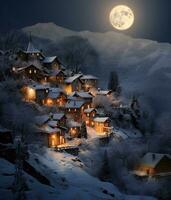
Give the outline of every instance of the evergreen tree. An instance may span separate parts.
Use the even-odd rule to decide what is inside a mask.
[[[110,75],[108,85],[108,89],[113,91],[114,92],[118,93],[119,95],[121,91],[121,89],[119,85],[119,80],[118,75],[115,71],[111,71],[113,72],[110,72]]]
[[[83,122],[81,128],[79,138],[83,138],[87,139],[87,131],[86,124],[87,123]]]

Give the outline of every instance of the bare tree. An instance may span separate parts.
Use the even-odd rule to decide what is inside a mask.
[[[87,66],[90,65],[90,66],[95,64],[97,61],[98,57],[97,53],[93,47],[91,45],[88,40],[81,37],[75,36],[70,36],[72,37],[67,37],[62,40],[59,44],[58,47],[59,45],[58,53],[60,58],[67,68],[72,68],[72,70],[76,73],[77,73],[81,70],[83,70],[85,71]]]

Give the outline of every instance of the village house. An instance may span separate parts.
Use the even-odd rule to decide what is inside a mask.
[[[24,100],[27,101],[34,101],[40,104],[42,104],[44,99],[48,97],[47,96],[49,92],[49,86],[47,86],[39,84],[34,84],[32,85],[25,86],[22,88],[22,92],[24,95]]]
[[[110,134],[111,132],[112,127],[110,125],[110,121],[109,117],[95,117],[94,120],[94,128],[97,133],[97,134],[102,135]]]
[[[88,92],[84,92],[80,91],[81,92],[76,91],[72,93],[69,98],[71,101],[72,99],[75,100],[73,99],[78,100],[82,100],[86,102],[87,103],[92,104],[93,99],[93,95],[92,94]]]
[[[67,97],[62,90],[63,89],[57,88],[49,88],[49,91],[45,99],[43,99],[43,105],[52,106],[62,107],[66,104],[67,100]]]
[[[75,122],[77,121],[69,120],[68,120],[67,124],[69,136],[72,138],[74,138],[78,137],[79,134],[81,129],[81,123]]]
[[[50,57],[44,57],[44,59],[42,61],[44,67],[49,70],[61,70],[62,68],[61,64],[58,59],[57,56],[52,56]]]
[[[26,66],[20,67],[15,67],[15,66],[12,68],[13,74],[19,77],[26,78],[39,82],[40,82],[45,79],[46,76],[47,78],[47,74],[44,72],[39,64],[35,65],[36,64],[31,64]]]
[[[11,131],[5,128],[0,125],[0,143],[2,144],[6,144],[13,143],[12,135]]]
[[[83,121],[85,121],[87,126],[94,127],[94,119],[96,115],[97,112],[95,108],[88,108],[84,110],[83,119]]]
[[[171,155],[166,154],[154,153],[148,152],[150,153],[145,154],[143,158],[140,161],[135,168],[134,172],[133,172],[135,175],[143,177],[148,176],[158,176],[156,177],[163,176],[167,176],[171,175]]]
[[[48,78],[48,82],[49,82],[54,85],[58,85],[56,86],[60,85],[64,85],[64,83],[66,76],[64,72],[65,71],[60,70],[56,70],[58,69],[54,70],[50,72],[49,71]]]
[[[81,121],[82,119],[82,117],[84,109],[90,108],[90,103],[86,103],[86,102],[79,100],[70,100],[70,102],[69,100],[65,106],[67,115],[71,117],[76,121]]]
[[[53,114],[37,116],[35,119],[35,124],[37,128],[37,134],[39,134],[42,138],[43,143],[49,147],[56,147],[65,143],[65,132],[63,132],[63,130],[58,127],[60,124],[63,125],[65,119],[64,114],[60,113],[62,114]]]
[[[64,91],[65,91],[67,95],[69,95],[73,92],[76,91],[80,91],[82,88],[82,84],[79,78],[83,75],[81,74],[76,74],[72,76],[67,78],[64,83]]]
[[[36,60],[34,59],[41,60],[44,58],[44,57],[41,51],[34,47],[33,42],[32,44],[31,38],[28,45],[28,46],[26,50],[27,51],[23,50],[18,51],[17,56],[17,58],[23,61]]]
[[[46,126],[40,129],[41,134],[45,136],[43,137],[46,137],[47,141],[46,139],[47,146],[50,148],[54,148],[59,146],[57,145],[61,145],[65,143],[65,135],[62,133],[60,128],[53,128],[47,125]]]
[[[98,78],[92,75],[83,75],[80,79],[82,82],[82,87],[84,91],[88,92],[90,89],[95,88],[96,89],[98,85]]]

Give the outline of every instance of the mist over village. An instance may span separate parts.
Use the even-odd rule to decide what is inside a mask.
[[[108,0],[102,3],[98,0],[83,0],[59,1],[51,4],[43,1],[22,3],[18,0],[17,5],[8,1],[1,6],[10,13],[12,5],[13,10],[7,17],[4,11],[0,20],[2,27],[0,33],[0,184],[0,200],[118,200],[171,200],[170,186],[171,182],[171,95],[170,91],[171,79],[171,49],[168,24],[163,25],[163,31],[154,22],[158,19],[155,12],[158,8],[160,19],[159,24],[165,20],[164,16],[171,19],[168,13],[162,14],[171,4],[167,1],[156,0],[157,3],[140,0],[134,4],[131,0]],[[97,17],[103,16],[106,21],[102,21],[100,26],[96,25]],[[7,25],[4,20],[10,21],[15,14],[15,20]],[[42,11],[36,9],[39,2],[42,6]],[[142,19],[143,32],[138,25]],[[29,11],[22,12],[26,6]],[[150,31],[146,25],[153,27]],[[159,30],[157,35],[155,31],[151,30]],[[87,18],[92,17],[92,22]],[[97,13],[91,11],[97,9]],[[147,12],[146,17],[143,11]],[[64,14],[65,9],[68,13]],[[146,19],[147,15],[150,20]],[[73,12],[73,16],[69,15]]]

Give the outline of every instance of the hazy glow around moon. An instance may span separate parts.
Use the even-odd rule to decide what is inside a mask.
[[[127,6],[123,5],[119,5],[115,7],[114,7],[111,12],[110,15],[110,21],[113,27],[119,30],[124,30],[128,29],[133,25],[134,21],[134,14],[132,10]]]

